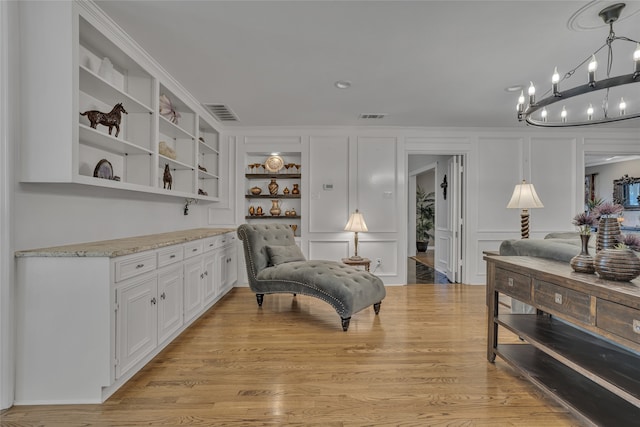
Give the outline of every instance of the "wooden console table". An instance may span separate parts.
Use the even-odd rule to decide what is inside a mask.
[[[484,258],[487,263],[488,343],[486,356],[491,363],[498,356],[516,369],[525,377],[589,425],[615,426],[638,425],[640,418],[640,281],[628,282],[616,282],[599,279],[597,275],[574,273],[568,264],[533,257],[499,256],[486,254]],[[498,294],[504,294],[537,308],[537,314],[503,314],[498,311]],[[499,343],[498,332],[503,327],[522,338],[522,343]]]

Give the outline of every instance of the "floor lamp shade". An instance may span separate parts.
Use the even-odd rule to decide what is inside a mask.
[[[353,260],[358,260],[362,259],[358,254],[358,232],[366,232],[368,231],[363,215],[357,210],[351,214],[347,224],[344,229],[346,231],[350,231],[355,233],[355,255],[349,258]]]
[[[528,209],[533,208],[543,208],[544,206],[536,192],[535,187],[531,184],[523,180],[522,183],[515,186],[511,199],[506,208],[513,208],[522,209],[521,216],[521,237],[524,239],[529,237],[529,216]]]

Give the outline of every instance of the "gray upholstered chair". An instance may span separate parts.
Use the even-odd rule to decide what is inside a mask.
[[[256,293],[258,306],[262,306],[264,295],[274,293],[287,293],[308,295],[319,298],[328,303],[335,309],[342,320],[342,329],[347,332],[352,314],[372,305],[377,316],[382,300],[386,294],[383,282],[376,276],[368,272],[334,261],[306,260],[295,242],[293,232],[289,226],[282,224],[243,224],[238,228],[237,233],[243,244],[249,284],[252,291]]]

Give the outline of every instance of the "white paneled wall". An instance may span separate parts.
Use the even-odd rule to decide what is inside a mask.
[[[640,131],[636,129],[539,130],[525,127],[509,129],[296,128],[270,128],[236,129],[225,136],[231,145],[236,144],[235,157],[227,160],[235,165],[237,183],[228,183],[229,192],[236,188],[236,224],[244,222],[244,210],[240,208],[244,190],[244,155],[248,152],[295,151],[302,152],[302,220],[300,245],[309,258],[338,260],[353,253],[353,233],[343,232],[349,213],[357,208],[363,212],[370,232],[359,234],[359,254],[373,260],[372,271],[378,257],[383,263],[376,271],[387,285],[405,284],[406,280],[406,267],[408,228],[408,154],[415,154],[447,156],[460,153],[465,156],[464,189],[463,282],[482,285],[486,278],[482,251],[497,250],[503,240],[520,238],[520,211],[506,208],[514,186],[523,179],[534,183],[545,207],[531,210],[531,238],[543,237],[547,232],[572,230],[571,219],[582,207],[584,164],[584,153],[640,153]],[[218,225],[218,216],[214,206],[210,211],[209,224]],[[447,166],[441,165],[436,181],[438,185]],[[219,217],[225,224],[229,217],[226,213]]]

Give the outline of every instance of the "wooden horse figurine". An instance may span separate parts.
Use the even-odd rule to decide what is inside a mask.
[[[90,127],[96,129],[98,124],[104,125],[109,127],[109,135],[111,135],[114,126],[116,129],[115,137],[118,137],[120,128],[121,118],[121,113],[128,114],[125,110],[121,103],[117,103],[109,113],[104,113],[97,110],[89,110],[79,114],[83,116],[87,116],[90,122]]]
[[[165,166],[163,178],[163,188],[166,189],[168,188],[170,191],[172,188],[172,176],[170,172],[169,164],[165,164]]]

